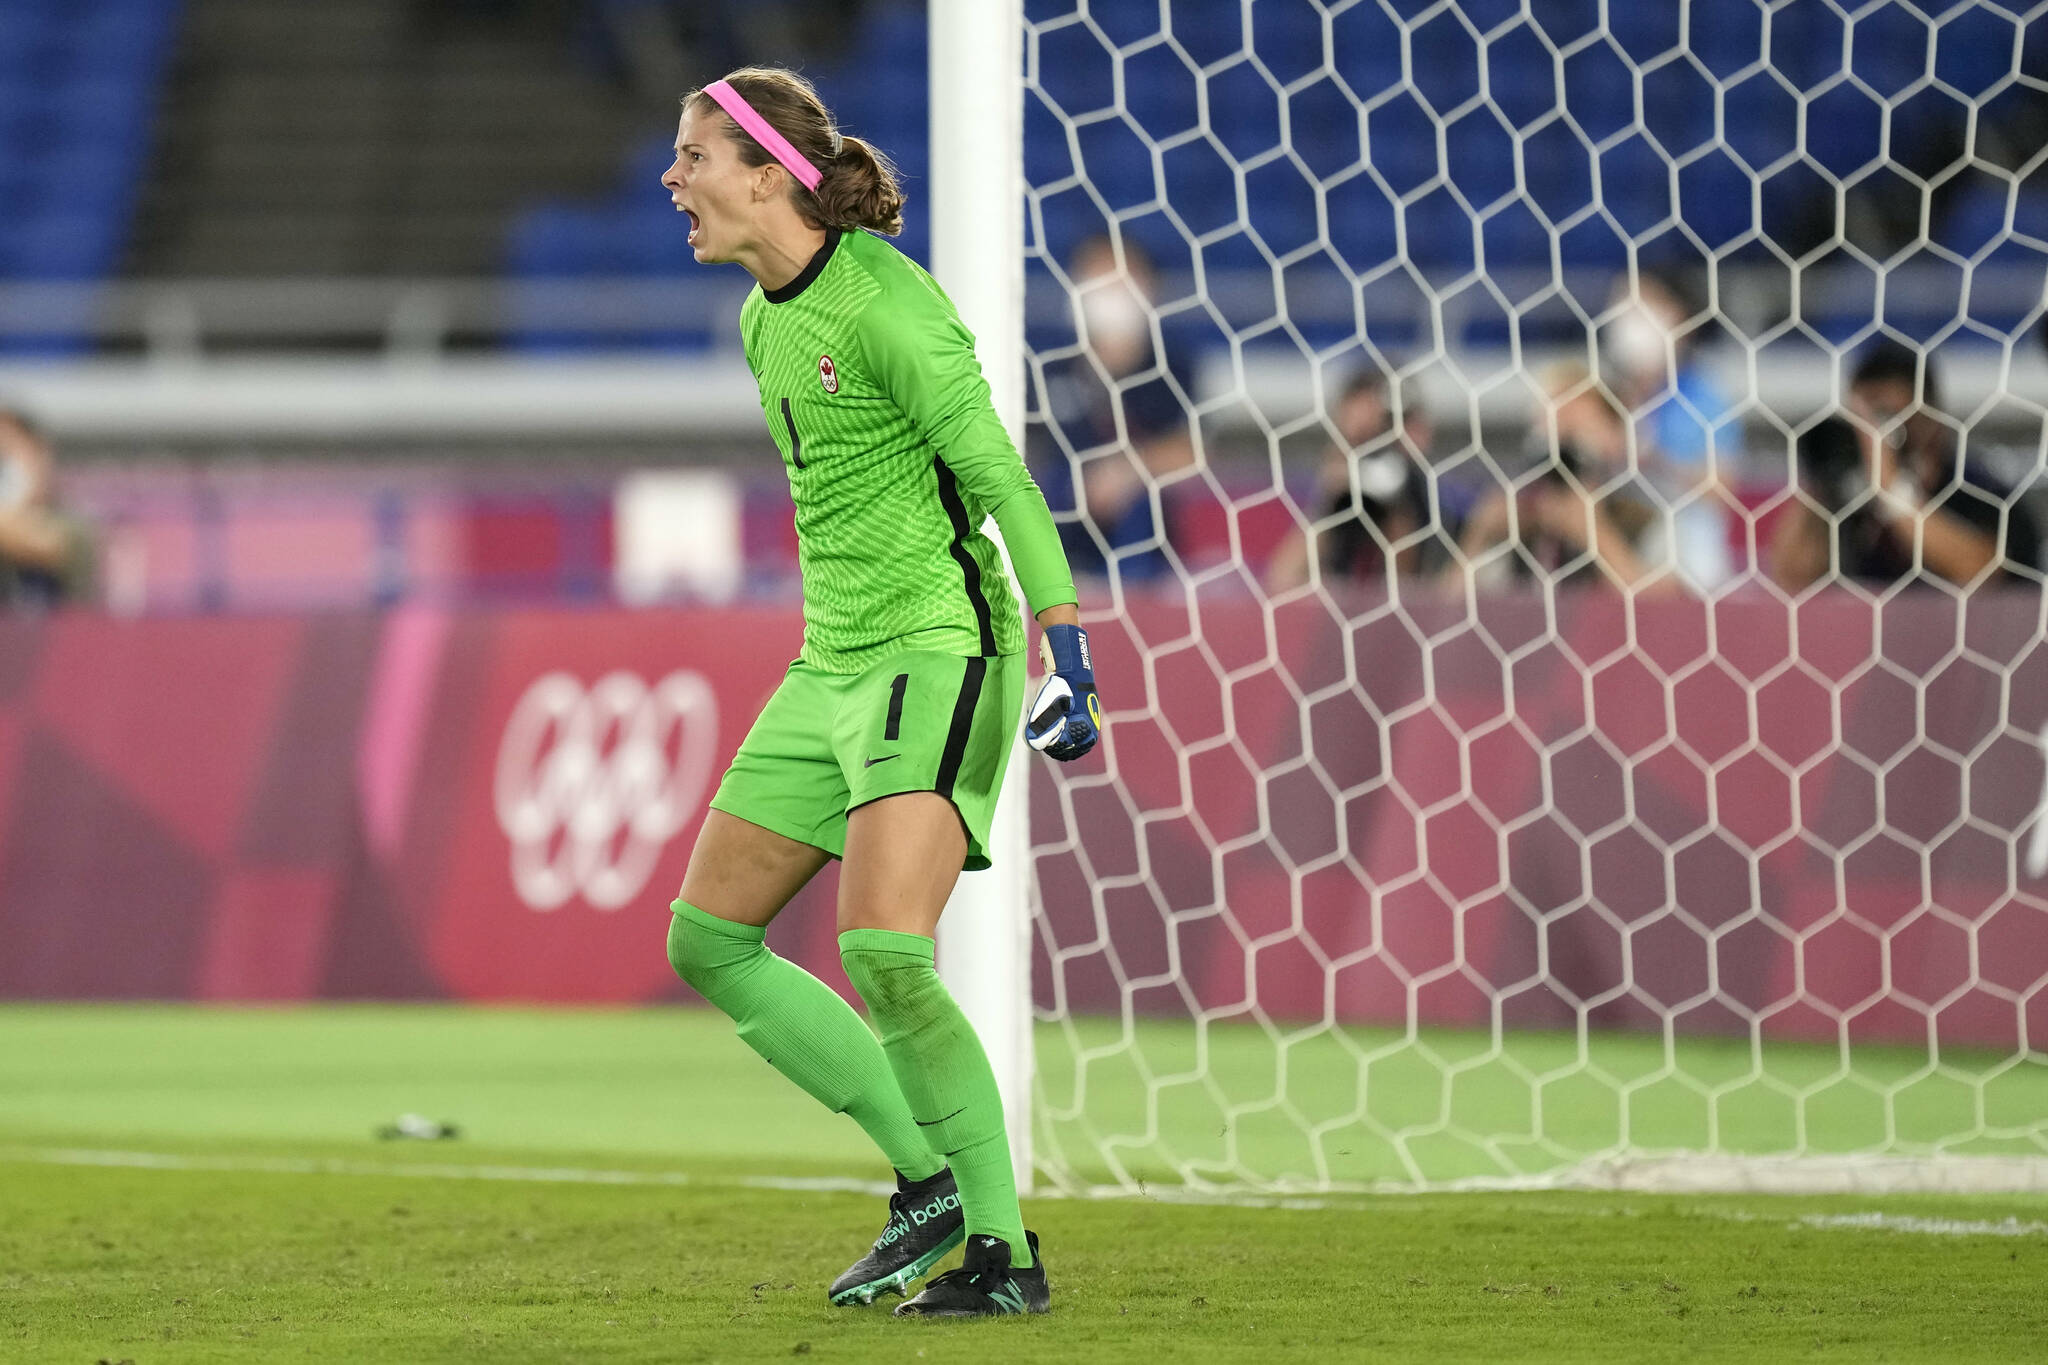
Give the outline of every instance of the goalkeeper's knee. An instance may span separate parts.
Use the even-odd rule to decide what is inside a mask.
[[[840,936],[841,960],[850,982],[873,1016],[885,1046],[934,1025],[953,1004],[936,970],[932,940],[916,935],[871,929],[850,930]]]
[[[679,899],[671,904],[674,913],[667,940],[668,960],[679,977],[712,1004],[723,1007],[733,987],[766,964],[770,955],[765,946],[765,929],[723,920]]]

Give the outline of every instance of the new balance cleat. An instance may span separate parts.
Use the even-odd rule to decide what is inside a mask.
[[[868,1253],[840,1276],[829,1289],[830,1302],[836,1306],[869,1305],[882,1293],[907,1294],[907,1285],[922,1278],[965,1239],[964,1224],[957,1188],[951,1170],[944,1170],[915,1185],[899,1178],[898,1192],[891,1197],[889,1219]]]
[[[895,1308],[896,1316],[975,1317],[1048,1312],[1049,1288],[1035,1233],[1026,1233],[1034,1264],[1026,1269],[1012,1269],[1010,1244],[998,1238],[978,1234],[968,1239],[963,1266],[934,1278],[918,1295]]]

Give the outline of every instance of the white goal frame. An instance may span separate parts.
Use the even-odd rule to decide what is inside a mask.
[[[933,270],[974,336],[997,414],[1021,451],[1025,433],[1022,0],[930,0],[930,186],[926,189],[931,216]],[[1030,952],[1032,883],[1028,818],[1031,769],[1039,757],[1025,746],[1019,733],[994,817],[988,874],[962,877],[939,929],[938,958],[941,975],[984,1041],[1001,1093],[1019,1188],[1028,1191],[1033,1177],[1032,1126],[1033,1045]]]

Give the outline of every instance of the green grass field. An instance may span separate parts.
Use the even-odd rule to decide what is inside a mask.
[[[880,1227],[881,1199],[856,1185],[886,1175],[857,1132],[767,1071],[715,1016],[691,1011],[561,1012],[388,1008],[282,1010],[0,1007],[0,1361],[321,1361],[1100,1360],[1153,1351],[1191,1360],[2029,1359],[2048,1332],[2048,1196],[1770,1198],[1531,1193],[1332,1197],[1293,1207],[1198,1204],[1154,1197],[1035,1198],[1026,1213],[1044,1238],[1056,1309],[1047,1319],[947,1326],[825,1306],[822,1287]],[[1363,1046],[1370,1103],[1352,1144],[1331,1124],[1324,1145],[1344,1178],[1398,1177],[1417,1154],[1455,1174],[1460,1133],[1493,1122],[1512,1132],[1536,1077],[1556,1071],[1557,1039],[1529,1038],[1492,1062],[1472,1039],[1446,1034],[1405,1049],[1384,1038],[1291,1047],[1286,1095],[1311,1123],[1353,1108]],[[1311,1162],[1292,1124],[1259,1121],[1276,1089],[1270,1045],[1244,1031],[1210,1034],[1201,1103],[1162,1083],[1155,1138],[1119,1153],[1126,1171],[1163,1177],[1176,1159],[1286,1172]],[[1559,1093],[1545,1123],[1596,1144],[1614,1121],[1683,1139],[1705,1112],[1729,1144],[1775,1142],[1783,1109],[1755,1106],[1750,1126],[1657,1082],[1665,1060],[1654,1040],[1607,1040],[1598,1067],[1630,1090],[1610,1107]],[[1147,1084],[1184,1071],[1196,1040],[1167,1028],[1112,1056],[1113,1027],[1086,1024],[1087,1123],[1141,1133]],[[1944,1095],[1983,1095],[1986,1130],[2048,1121],[2041,1069],[1985,1064],[1898,1106],[1899,1122],[1950,1123]],[[1823,1052],[1773,1052],[1766,1077],[1746,1079],[1747,1051],[1689,1056],[1721,1097],[1761,1090],[1825,1096],[1831,1063]],[[372,1129],[409,1110],[462,1124],[456,1142],[378,1142]],[[1808,1134],[1821,1151],[1867,1145],[1867,1109],[1847,1106]],[[1076,1094],[1068,1044],[1050,1036],[1042,1048],[1053,1098]],[[1912,1084],[1913,1060],[1905,1056],[1858,1058],[1858,1071]],[[1406,1136],[1436,1128],[1453,1144],[1442,1159]],[[1072,1155],[1084,1123],[1077,1117],[1059,1138]],[[1209,1129],[1218,1112],[1234,1118],[1236,1136]]]

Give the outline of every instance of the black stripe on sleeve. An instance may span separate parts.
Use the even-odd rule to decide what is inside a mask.
[[[793,416],[790,398],[785,397],[780,400],[781,412],[784,417],[791,446],[791,455],[794,466],[799,469],[806,468],[803,458],[801,440]]]
[[[939,795],[951,799],[970,735],[986,672],[987,660],[981,657],[966,658],[962,687],[957,699],[937,773],[934,788]]]
[[[941,457],[934,459],[940,501],[949,517],[954,533],[949,552],[962,568],[967,594],[978,624],[981,654],[988,657],[996,654],[991,608],[983,587],[980,567],[965,544],[972,530],[954,476]]]

